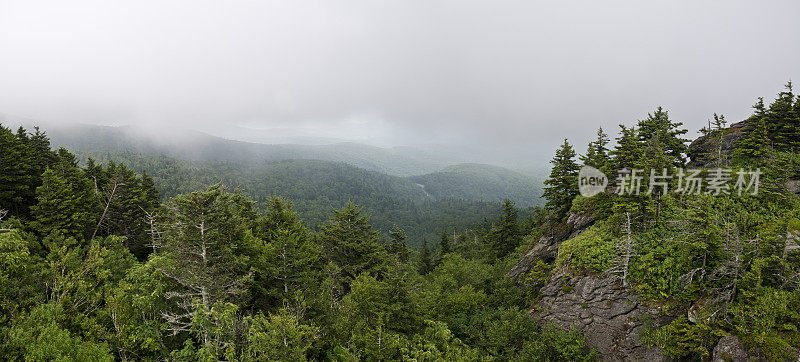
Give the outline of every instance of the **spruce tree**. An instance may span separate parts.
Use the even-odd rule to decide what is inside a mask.
[[[254,234],[259,238],[256,255],[253,262],[255,271],[253,289],[253,299],[256,306],[263,309],[276,305],[278,301],[286,301],[297,293],[306,291],[319,280],[319,272],[322,268],[322,249],[314,240],[304,225],[300,222],[298,214],[292,210],[291,203],[276,197],[270,199],[266,215],[259,218],[255,223]]]
[[[549,178],[544,183],[545,185],[543,195],[547,200],[546,207],[560,216],[564,216],[571,206],[572,200],[578,195],[578,176],[579,166],[574,160],[576,153],[566,138],[564,142],[557,151],[553,159],[551,160],[552,168]]]
[[[613,164],[616,171],[624,169],[640,169],[644,168],[644,159],[645,157],[644,148],[640,142],[638,132],[635,127],[628,127],[621,125],[620,136],[616,138],[617,146],[610,153],[613,157]]]
[[[440,235],[439,248],[440,257],[442,257],[446,254],[450,253],[452,251],[451,246],[451,242],[449,237],[447,233],[447,231],[442,231]]]
[[[678,122],[673,122],[669,117],[668,112],[659,106],[653,114],[648,114],[647,118],[638,122],[638,133],[639,141],[645,146],[646,164],[649,168],[660,169],[666,167],[682,167],[686,161],[685,155],[688,150],[688,140],[680,137],[689,131],[681,128],[684,123]]]
[[[398,260],[402,263],[407,263],[409,256],[409,251],[405,241],[407,237],[406,233],[396,225],[388,232],[391,238],[389,246],[389,252],[397,256]]]
[[[89,238],[98,218],[96,198],[92,184],[86,175],[75,163],[74,156],[62,148],[59,152],[60,161],[43,173],[43,183],[37,190],[37,204],[30,208],[35,219],[30,223],[31,227],[44,237],[54,231],[60,231],[66,236],[82,240]]]
[[[320,238],[329,260],[341,268],[343,276],[350,281],[363,272],[367,272],[377,276],[386,272],[387,260],[384,248],[379,242],[379,233],[372,229],[368,217],[361,215],[362,209],[349,201],[341,210],[334,210],[334,214],[327,223],[320,227],[321,231]]]
[[[162,314],[175,333],[186,331],[191,327],[196,311],[208,310],[218,303],[240,302],[250,279],[250,262],[253,239],[249,229],[254,218],[253,203],[240,193],[229,193],[218,183],[205,191],[177,196],[166,203],[160,213],[158,247],[156,255],[149,261],[170,283],[170,288],[165,294],[173,306]]]
[[[785,151],[796,149],[800,142],[800,114],[796,113],[795,99],[793,91],[792,82],[787,82],[786,91],[780,92],[776,100],[770,105],[768,110],[765,115],[766,125],[771,138],[774,142],[774,145],[777,150]]]
[[[426,275],[434,269],[434,263],[432,254],[430,249],[428,246],[427,241],[423,238],[422,248],[420,253],[419,270],[420,275]]]
[[[514,203],[508,199],[505,199],[502,206],[503,214],[498,222],[492,229],[490,233],[489,239],[491,243],[491,248],[495,256],[500,260],[515,250],[519,245],[519,226],[517,221],[518,215],[518,211],[515,207]]]
[[[24,162],[26,151],[25,146],[11,130],[0,125],[0,209],[9,210],[11,215],[20,216],[25,215],[25,207],[24,203],[28,188],[28,183],[27,176],[28,168]]]
[[[608,135],[604,133],[602,128],[599,128],[597,132],[597,138],[588,144],[586,155],[579,157],[584,165],[593,167],[606,172],[610,160],[607,146],[610,141]]]
[[[734,158],[739,161],[745,163],[751,162],[755,160],[760,159],[766,156],[771,148],[771,143],[768,136],[768,131],[765,118],[751,119],[754,124],[751,128],[737,144],[736,149],[734,152]]]

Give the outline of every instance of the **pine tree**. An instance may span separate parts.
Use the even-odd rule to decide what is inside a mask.
[[[768,136],[768,131],[765,119],[763,118],[751,119],[754,124],[753,126],[738,143],[734,152],[734,157],[735,159],[745,163],[762,158],[770,152],[771,147],[771,143]]]
[[[434,269],[434,263],[431,251],[425,239],[423,239],[422,248],[420,254],[419,270],[419,274],[424,275],[428,274],[430,272]]]
[[[219,183],[202,192],[195,192],[173,198],[164,205],[159,222],[160,239],[156,257],[149,260],[172,286],[165,296],[175,304],[172,310],[162,313],[174,332],[188,331],[196,312],[200,309],[208,309],[220,302],[236,302],[240,300],[250,279],[249,251],[254,241],[249,229],[254,216],[253,203],[240,193],[228,193]]]
[[[608,135],[604,133],[602,128],[599,128],[597,132],[597,139],[589,143],[586,155],[579,157],[584,165],[593,167],[605,172],[610,162],[607,145],[610,141]]]
[[[91,232],[97,221],[98,216],[96,206],[96,200],[92,184],[85,174],[75,163],[74,156],[62,148],[59,152],[60,161],[42,175],[43,183],[37,190],[37,204],[30,208],[35,219],[30,223],[31,227],[44,237],[55,231],[60,231],[66,236],[73,237],[79,240],[85,240],[91,236]]]
[[[346,280],[351,280],[364,271],[378,276],[386,272],[387,260],[384,248],[379,242],[379,233],[373,229],[369,222],[369,218],[361,215],[362,209],[349,201],[341,210],[334,210],[334,214],[327,223],[320,227],[321,231],[320,239],[329,259],[340,268]]]
[[[515,207],[514,203],[506,198],[503,203],[503,214],[497,224],[492,229],[490,233],[489,239],[491,243],[491,248],[495,256],[500,260],[515,250],[519,245],[519,228],[517,220],[518,215],[518,211]]]
[[[543,196],[547,199],[546,207],[560,216],[564,216],[571,206],[572,201],[578,193],[578,174],[579,166],[574,160],[576,153],[565,138],[564,142],[557,151],[551,162],[553,166],[549,178],[543,183],[545,184]]]
[[[409,258],[409,251],[405,241],[407,237],[406,233],[401,229],[395,225],[389,232],[391,239],[389,246],[389,252],[397,256],[399,261],[402,263],[407,263]]]
[[[785,91],[780,92],[776,100],[770,105],[768,110],[765,115],[766,125],[771,138],[774,142],[774,147],[779,150],[789,150],[796,149],[800,142],[800,114],[796,113],[795,97],[793,91],[792,83],[788,81]]]
[[[636,128],[620,125],[620,136],[616,138],[617,146],[610,153],[613,157],[613,163],[616,170],[629,169],[643,169],[645,155],[643,146],[639,141],[639,136]]]
[[[449,253],[452,251],[451,246],[451,242],[449,236],[447,235],[447,231],[443,231],[440,235],[439,248],[440,258]]]
[[[25,146],[11,130],[5,127],[0,124],[0,209],[8,210],[13,216],[21,216],[25,214],[25,196],[28,190],[28,183],[27,176],[28,168],[23,162],[26,152]]]
[[[686,161],[685,155],[688,150],[688,140],[680,137],[689,131],[685,129],[680,129],[683,123],[670,120],[668,112],[659,106],[654,113],[648,114],[647,118],[638,122],[638,132],[639,140],[645,147],[646,164],[651,168],[660,170],[665,167],[682,167]]]

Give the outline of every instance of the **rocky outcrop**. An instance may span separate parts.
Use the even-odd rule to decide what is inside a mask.
[[[715,362],[745,362],[754,360],[747,352],[747,350],[737,337],[732,335],[728,335],[721,338],[714,349],[712,361]]]
[[[724,160],[723,165],[727,165],[727,163],[732,157],[736,148],[738,141],[749,129],[749,121],[744,121],[735,123],[725,130],[720,140],[720,131],[714,131],[704,135],[694,140],[689,146],[688,155],[690,159],[688,167],[709,167],[713,159],[711,155],[717,154],[720,150],[720,142],[721,140],[721,150]]]
[[[560,245],[564,241],[575,237],[595,223],[595,214],[592,212],[578,213],[569,212],[565,223],[553,224],[542,228],[548,230],[546,234],[540,237],[528,253],[526,253],[516,265],[506,274],[516,281],[521,276],[528,272],[537,259],[549,262],[555,259]]]
[[[666,324],[668,318],[661,315],[658,310],[639,302],[638,298],[612,278],[593,276],[575,277],[567,275],[559,275],[551,278],[550,283],[540,290],[545,297],[532,309],[532,314],[535,318],[554,323],[564,329],[574,328],[584,334],[588,345],[597,350],[605,361],[631,360],[664,361],[670,360],[657,348],[643,346],[639,339],[647,327],[644,321],[651,321],[655,327]]]

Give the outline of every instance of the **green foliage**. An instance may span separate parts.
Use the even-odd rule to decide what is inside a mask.
[[[191,161],[145,154],[94,152],[81,152],[81,158],[91,157],[106,164],[116,160],[133,170],[143,170],[150,176],[164,199],[202,189],[221,182],[233,188],[241,188],[244,194],[256,202],[256,206],[263,210],[267,210],[271,197],[276,196],[293,201],[293,210],[299,213],[306,225],[319,225],[328,220],[330,208],[340,208],[350,201],[363,207],[371,216],[371,221],[377,230],[387,232],[396,225],[407,233],[408,246],[420,247],[423,236],[432,241],[444,229],[465,229],[485,220],[491,219],[500,214],[500,196],[490,202],[470,195],[481,196],[487,186],[480,184],[471,184],[468,176],[463,179],[466,193],[430,195],[409,178],[388,175],[362,169],[341,163],[313,160],[298,160],[249,163],[239,163],[220,161]],[[526,183],[519,186],[527,193],[540,187]],[[445,185],[449,185],[450,179],[445,178],[440,181]],[[425,187],[436,187],[436,182]]]
[[[490,245],[495,256],[500,260],[505,257],[519,246],[520,242],[519,228],[517,220],[518,215],[518,211],[512,201],[506,199],[503,203],[503,214],[497,224],[490,231],[489,237]]]
[[[578,175],[579,167],[574,160],[576,153],[565,138],[564,142],[557,151],[551,162],[553,166],[549,177],[545,182],[543,197],[547,199],[547,208],[559,215],[563,215],[567,210],[573,199],[578,193]]]
[[[46,135],[35,128],[35,133],[27,133],[21,126],[15,134],[0,124],[0,173],[0,208],[10,211],[11,215],[26,219],[30,217],[30,207],[36,203],[36,190],[42,183],[42,175],[46,168],[57,161],[56,153],[51,150],[49,140]]]
[[[726,334],[723,330],[714,327],[706,323],[702,323],[694,324],[689,322],[686,316],[681,317],[662,327],[650,332],[643,337],[643,342],[648,345],[660,347],[664,354],[669,357],[678,359],[690,357],[704,359],[709,359],[718,340]]]
[[[734,152],[734,159],[740,163],[748,163],[765,157],[769,155],[771,148],[771,143],[768,137],[768,130],[764,118],[759,118],[751,117],[750,122],[754,123],[751,130],[745,134],[743,138],[738,142],[736,150]]]
[[[582,270],[593,272],[601,272],[610,269],[613,265],[617,257],[618,253],[614,239],[609,224],[601,221],[589,228],[579,235],[562,243],[559,248],[555,264],[555,268],[569,267],[579,271]]]
[[[610,153],[613,157],[613,163],[615,170],[629,169],[640,169],[644,168],[645,151],[643,146],[640,142],[640,132],[634,127],[628,127],[621,125],[620,136],[616,138],[617,145]]]
[[[37,203],[30,208],[35,219],[29,225],[41,235],[45,236],[56,231],[77,239],[82,240],[90,237],[92,228],[97,221],[96,198],[91,182],[82,170],[75,163],[73,156],[63,149],[59,151],[59,162],[47,169],[42,176],[42,186],[37,188]]]
[[[353,203],[349,203],[339,210],[334,210],[334,214],[326,224],[320,226],[320,239],[328,259],[341,269],[343,276],[346,280],[351,280],[360,274],[365,272],[375,275],[382,275],[386,273],[388,259],[387,254],[379,242],[379,233],[371,228],[368,216],[361,216],[362,210]]]
[[[580,157],[581,162],[586,166],[590,166],[605,172],[609,172],[610,161],[609,150],[607,147],[610,141],[608,135],[604,133],[602,128],[599,128],[597,132],[597,138],[588,145],[586,154]]]
[[[181,312],[169,312],[167,319],[177,331],[185,329],[200,306],[211,306],[219,302],[235,302],[242,299],[251,277],[248,251],[254,242],[250,226],[255,216],[251,201],[239,193],[228,193],[218,184],[203,192],[196,192],[174,198],[165,204],[159,212],[159,228],[158,249],[155,256],[148,261],[172,284],[167,296]]]
[[[319,329],[311,325],[302,324],[300,319],[283,307],[277,312],[266,317],[261,314],[246,318],[245,324],[249,326],[247,333],[247,341],[249,345],[246,357],[259,361],[263,360],[276,361],[305,361],[316,337]]]
[[[473,361],[482,359],[479,351],[469,347],[456,337],[447,327],[447,323],[432,321],[425,321],[426,326],[422,333],[416,336],[404,346],[401,349],[402,360],[427,361]]]
[[[520,205],[526,207],[541,205],[541,180],[532,178],[501,167],[478,164],[459,164],[461,165],[450,166],[440,171],[407,178],[425,189],[426,193],[438,199],[462,199],[489,202],[500,202],[507,198],[512,199]]]
[[[63,361],[113,361],[114,359],[109,348],[105,343],[94,341],[85,341],[62,326],[67,316],[59,303],[47,303],[34,308],[29,314],[17,321],[10,331],[7,343],[20,354],[15,357],[28,361],[58,360]]]
[[[681,129],[682,123],[670,120],[668,112],[659,106],[653,114],[648,114],[647,118],[638,122],[638,134],[639,140],[644,146],[645,161],[648,169],[653,169],[660,170],[666,167],[682,167],[685,163],[685,155],[689,147],[685,144],[689,141],[680,137],[688,132],[686,129]]]

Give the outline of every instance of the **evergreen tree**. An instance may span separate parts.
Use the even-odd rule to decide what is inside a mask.
[[[440,235],[439,246],[439,248],[440,258],[449,253],[452,251],[450,238],[449,237],[447,233],[447,231],[442,231]]]
[[[571,206],[572,201],[578,193],[578,176],[579,166],[574,160],[576,153],[565,138],[564,142],[557,151],[551,162],[553,166],[549,177],[544,183],[545,185],[543,195],[547,200],[546,207],[561,217],[568,211]]]
[[[683,123],[670,120],[668,112],[659,106],[654,113],[648,114],[647,118],[638,122],[638,132],[639,140],[645,147],[646,164],[651,168],[659,170],[665,167],[682,167],[686,161],[685,155],[688,150],[687,144],[688,140],[680,137],[689,131],[685,129],[680,129]]]
[[[366,272],[375,275],[380,275],[386,273],[387,261],[385,251],[379,241],[379,233],[373,229],[369,222],[369,218],[361,215],[362,209],[349,201],[341,210],[334,210],[334,214],[327,223],[321,226],[320,240],[330,261],[338,266],[346,280],[351,280],[361,273]]]
[[[24,203],[28,188],[27,166],[23,163],[26,153],[26,149],[24,145],[12,131],[0,124],[0,209],[4,209],[10,211],[12,215],[25,215],[25,207]]]
[[[788,81],[785,91],[780,92],[776,100],[770,105],[768,110],[765,115],[766,125],[771,138],[774,142],[775,148],[779,150],[795,150],[800,143],[800,114],[796,113],[795,97],[793,91],[792,83]]]
[[[219,302],[235,302],[241,299],[249,280],[249,251],[254,241],[249,228],[255,216],[252,202],[239,193],[229,193],[221,185],[217,184],[202,192],[196,192],[175,197],[167,202],[160,213],[158,247],[156,257],[149,260],[173,286],[165,296],[174,303],[174,309],[163,314],[174,332],[188,331],[198,309],[209,309]]]
[[[82,240],[89,238],[97,221],[96,200],[92,185],[90,181],[85,174],[75,163],[74,156],[62,148],[59,152],[59,162],[43,174],[43,184],[37,190],[37,204],[31,208],[35,220],[30,223],[31,227],[44,237],[52,232],[58,231],[67,236]]]
[[[734,153],[734,158],[743,162],[748,162],[762,158],[768,154],[771,147],[771,143],[768,136],[768,131],[765,119],[763,118],[751,118],[751,120],[754,124],[751,128],[737,144]]]
[[[402,263],[407,263],[409,258],[409,251],[405,241],[407,237],[406,233],[401,229],[395,225],[389,232],[391,238],[389,246],[389,252],[397,256],[399,261]]]
[[[98,236],[107,236],[111,235],[122,236],[126,238],[126,245],[139,259],[144,259],[149,251],[148,245],[151,241],[147,231],[148,218],[159,205],[159,195],[152,183],[121,164],[110,162],[107,168],[95,163],[93,159],[89,158],[85,171],[94,184],[94,191],[98,200],[97,209],[100,217],[93,233]]]
[[[614,150],[609,153],[613,156],[613,164],[617,171],[624,169],[643,169],[645,156],[644,152],[644,148],[639,141],[639,136],[636,128],[620,125],[620,136],[616,138],[617,144]]]
[[[431,272],[434,268],[434,263],[432,254],[430,249],[428,246],[427,242],[424,238],[422,247],[420,253],[419,270],[419,274],[425,275]]]
[[[597,132],[597,139],[589,143],[586,155],[580,157],[582,164],[596,168],[602,171],[606,171],[610,161],[607,145],[610,141],[608,135],[604,133],[602,128],[599,128]]]
[[[252,290],[254,294],[253,299],[256,306],[262,309],[277,305],[277,301],[288,301],[295,296],[304,292],[308,293],[313,285],[319,280],[322,267],[322,251],[320,246],[315,242],[306,228],[302,225],[297,214],[292,210],[290,202],[286,202],[277,197],[272,197],[266,215],[257,219],[253,234],[259,238],[260,248],[255,254],[253,263],[256,272]]]
[[[503,203],[503,214],[496,225],[492,229],[490,233],[489,238],[491,244],[491,248],[495,256],[500,260],[515,250],[519,245],[519,228],[517,220],[518,215],[518,211],[512,201],[505,199]]]

